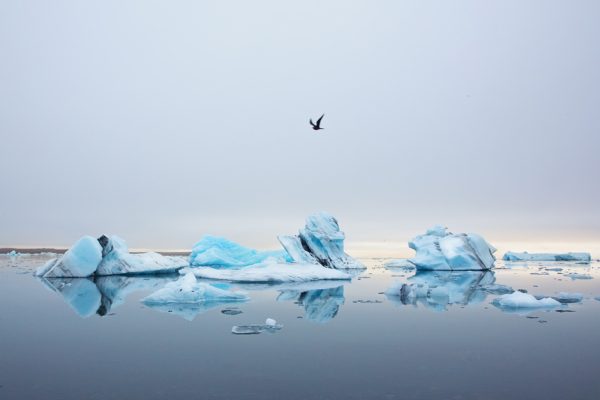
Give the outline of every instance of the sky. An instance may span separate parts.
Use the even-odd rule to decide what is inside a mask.
[[[324,209],[337,217],[350,245],[358,249],[406,249],[406,240],[435,224],[447,225],[453,232],[478,232],[493,243],[562,243],[561,250],[600,246],[600,116],[600,1],[301,1],[20,1],[0,2],[0,246],[67,246],[83,235],[118,234],[135,248],[188,249],[205,233],[217,234],[257,248],[277,248],[276,235],[296,232],[309,214]],[[307,120],[324,114],[323,131],[312,131]]]

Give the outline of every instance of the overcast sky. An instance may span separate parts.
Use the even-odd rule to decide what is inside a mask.
[[[189,248],[205,233],[218,234],[260,248],[277,247],[276,234],[296,232],[309,213],[323,209],[337,216],[351,243],[404,241],[438,222],[453,230],[481,232],[491,242],[529,240],[600,242],[600,3],[596,1],[207,1],[103,1],[4,1],[0,3],[0,174],[0,245],[68,245],[84,234],[116,233],[133,247]],[[323,130],[315,134],[307,122],[323,113]]]

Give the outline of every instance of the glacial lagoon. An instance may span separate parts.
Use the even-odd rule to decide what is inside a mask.
[[[368,269],[355,271],[351,281],[321,281],[301,283],[253,284],[202,281],[225,289],[245,292],[249,300],[238,302],[209,302],[193,305],[146,305],[140,300],[181,277],[176,274],[152,276],[109,276],[90,278],[36,278],[33,272],[53,257],[49,255],[0,256],[0,398],[13,399],[427,399],[435,398],[452,399],[593,399],[600,393],[600,348],[597,343],[600,332],[600,262],[497,262],[494,271],[418,272],[409,268],[385,268],[386,259],[359,259]],[[559,293],[582,294],[582,299],[555,307],[535,309],[505,309],[493,303],[507,286],[537,296],[557,297]],[[232,334],[232,327],[263,324],[270,317],[282,328],[244,335]]]

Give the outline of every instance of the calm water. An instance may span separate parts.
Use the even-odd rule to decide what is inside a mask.
[[[350,283],[325,282],[302,285],[233,285],[248,292],[251,299],[248,303],[195,308],[167,307],[155,309],[142,305],[139,300],[175,277],[151,278],[104,278],[96,281],[84,280],[41,282],[30,273],[48,258],[41,256],[0,257],[0,399],[324,399],[597,399],[600,395],[600,300],[600,264],[548,263],[515,264],[511,269],[500,267],[490,274],[421,274],[413,279],[414,271],[384,269],[382,259],[362,260],[370,268]],[[553,295],[558,291],[583,293],[583,302],[562,308],[573,312],[537,311],[527,314],[505,312],[489,303],[498,296],[480,288],[481,283],[493,281],[535,294]],[[432,296],[414,301],[382,294],[396,282],[427,282],[447,289],[447,296]],[[280,332],[244,336],[231,334],[232,325],[262,323],[268,316],[285,325]],[[229,316],[220,311],[233,305],[243,313]]]

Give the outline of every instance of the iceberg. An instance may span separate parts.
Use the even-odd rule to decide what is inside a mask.
[[[81,238],[62,256],[51,260],[36,271],[35,276],[48,278],[67,277],[89,277],[93,275],[145,274],[172,273],[187,265],[187,260],[182,257],[175,257],[163,256],[157,253],[130,254],[124,241],[116,236],[107,237],[103,235],[97,239],[90,236],[85,236]]]
[[[590,253],[579,252],[559,253],[544,253],[512,252],[510,251],[504,254],[503,259],[505,261],[574,261],[589,262],[591,261],[591,257]]]
[[[220,268],[241,267],[260,263],[269,258],[273,258],[285,260],[287,254],[283,251],[259,251],[242,246],[225,238],[209,235],[204,235],[200,241],[195,244],[189,258],[189,265],[196,267],[209,266],[215,268]]]
[[[220,304],[232,302],[243,302],[249,300],[248,296],[242,292],[234,291],[197,281],[195,276],[190,271],[176,281],[166,284],[164,288],[160,289],[141,300],[145,305],[183,304],[212,303],[216,303]]]
[[[488,294],[502,294],[514,291],[511,287],[495,283],[495,274],[491,271],[420,271],[408,279],[408,283],[396,283],[384,293],[389,300],[405,305],[416,305],[420,304],[429,308],[440,311],[445,311],[447,305],[459,304],[464,305],[479,303],[483,302]]]
[[[166,256],[153,252],[138,254],[133,254],[129,253],[128,248],[123,239],[113,235],[109,239],[104,236],[97,240],[104,242],[102,260],[98,266],[96,271],[96,275],[116,275],[139,274],[156,274],[173,273],[188,265],[187,260],[183,257]]]
[[[90,236],[83,236],[68,250],[60,257],[51,260],[36,271],[36,276],[41,276],[49,278],[54,277],[90,277],[95,271],[102,259],[102,247],[97,239]]]
[[[497,250],[488,243],[480,235],[471,233],[467,234],[453,234],[447,231],[447,228],[438,225],[430,229],[423,235],[416,236],[409,244],[409,247],[416,251],[416,256],[408,260],[419,270],[488,270],[494,267],[495,258],[493,253]]]
[[[344,246],[345,234],[340,229],[337,220],[329,214],[324,212],[320,212],[307,217],[305,227],[299,231],[299,235],[291,236],[284,235],[278,237],[279,241],[293,260],[298,263],[311,264],[319,264],[328,268],[341,269],[365,269],[365,266],[344,252]]]
[[[549,297],[542,298],[538,299],[530,294],[516,291],[512,293],[503,295],[493,300],[492,304],[501,309],[509,311],[527,310],[534,309],[554,308],[561,306],[560,302]]]
[[[190,271],[198,278],[239,282],[275,283],[286,282],[302,282],[320,280],[350,280],[351,276],[345,272],[313,264],[285,263],[272,260],[267,260],[263,263],[240,268],[223,269],[207,267],[195,267],[184,270]]]

